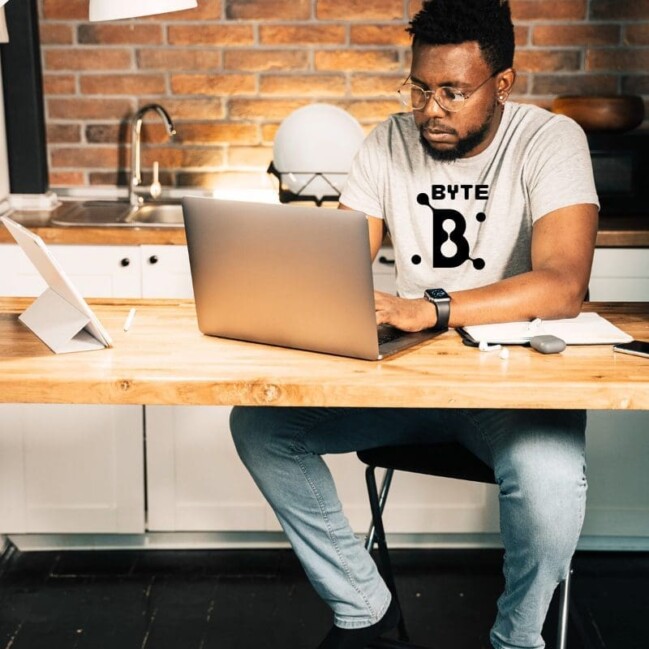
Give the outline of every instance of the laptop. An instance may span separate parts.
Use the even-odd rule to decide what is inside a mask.
[[[377,361],[441,333],[430,330],[407,334],[395,328],[376,325],[370,248],[367,218],[363,213],[355,211],[283,205],[274,205],[196,197],[184,197],[183,209],[198,325],[201,332],[209,335]],[[379,343],[379,333],[390,340]]]
[[[58,262],[52,255],[41,238],[10,218],[2,216],[0,220],[9,231],[35,267],[47,285],[45,292],[18,318],[55,353],[61,353],[96,350],[112,346],[111,337]]]

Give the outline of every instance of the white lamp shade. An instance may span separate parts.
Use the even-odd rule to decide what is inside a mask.
[[[89,0],[89,21],[105,21],[136,17],[169,12],[193,8],[197,7],[197,0]]]
[[[343,109],[333,105],[321,103],[314,103],[298,109],[293,112],[282,122],[275,136],[273,151],[273,162],[275,167],[282,175],[282,180],[293,193],[305,195],[312,195],[319,199],[325,196],[338,194],[342,191],[350,168],[357,151],[364,139],[364,132],[359,122]]]

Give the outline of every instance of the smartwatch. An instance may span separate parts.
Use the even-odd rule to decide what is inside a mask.
[[[437,313],[437,322],[434,329],[447,329],[450,316],[450,296],[443,288],[435,288],[431,289],[426,289],[424,293],[424,297],[435,306]]]

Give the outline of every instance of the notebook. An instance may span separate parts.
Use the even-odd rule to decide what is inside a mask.
[[[573,345],[600,344],[613,344],[632,341],[632,337],[595,312],[584,312],[573,318],[565,319],[524,321],[482,325],[466,326],[457,330],[469,343],[476,344],[481,342],[501,344],[527,344],[533,336],[550,334],[562,339],[566,344]]]
[[[414,333],[391,330],[397,338],[379,346],[376,321],[367,217],[360,212],[311,207],[263,204],[186,196],[183,200],[183,211],[199,330],[204,334],[370,360],[378,360],[429,339],[441,332],[430,330]]]

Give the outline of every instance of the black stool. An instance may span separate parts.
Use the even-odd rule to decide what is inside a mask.
[[[382,517],[394,471],[399,470],[434,476],[446,477],[477,482],[496,484],[495,477],[492,469],[460,444],[455,442],[425,445],[388,446],[357,452],[358,458],[367,465],[366,472],[366,479],[372,516],[372,524],[367,536],[366,547],[370,552],[377,545],[384,579],[394,598],[398,603],[398,596],[386,541]],[[566,649],[570,580],[571,568],[566,579],[560,583],[559,618],[557,637],[557,649]],[[402,611],[399,627],[399,641],[381,638],[367,646],[387,649],[400,647],[414,649],[425,649],[409,642],[409,638]],[[379,491],[375,474],[375,468],[387,469]]]

